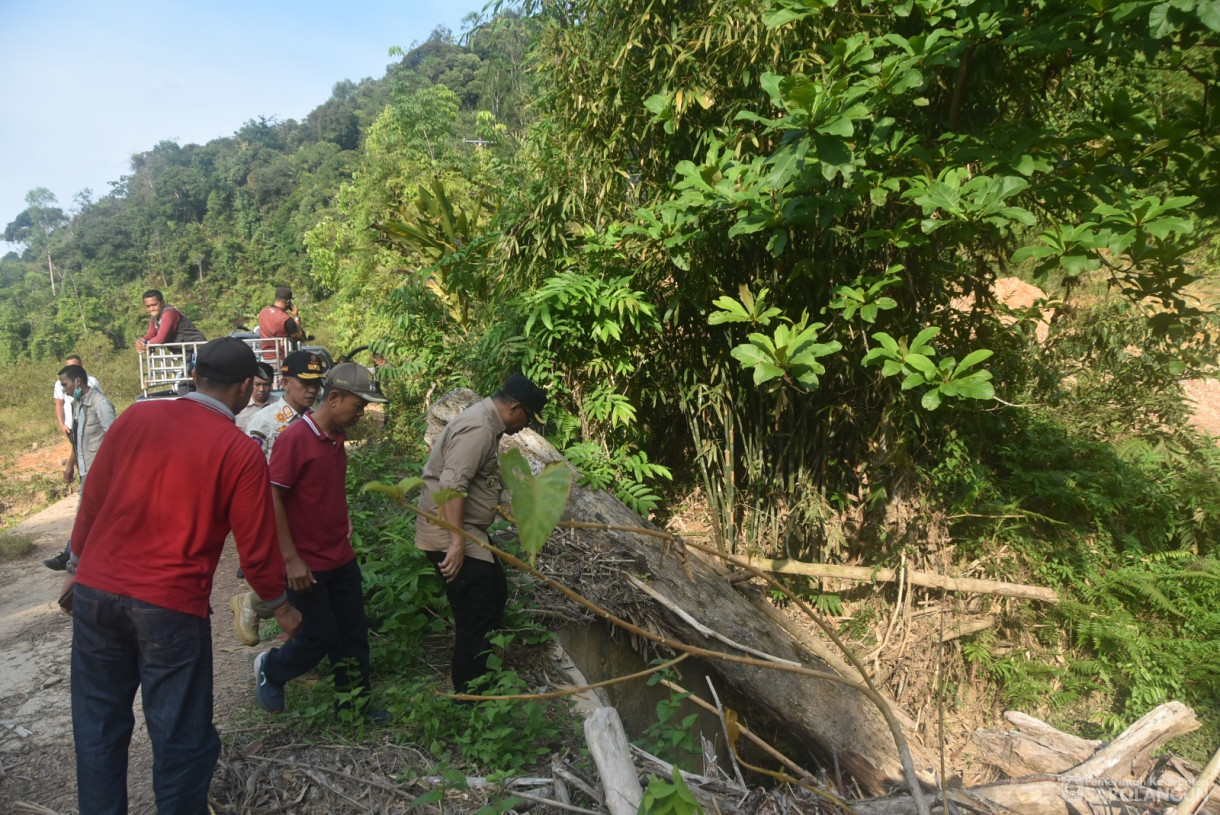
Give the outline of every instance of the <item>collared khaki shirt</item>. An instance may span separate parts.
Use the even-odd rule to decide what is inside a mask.
[[[499,441],[506,428],[493,399],[485,398],[454,417],[437,438],[422,473],[424,485],[419,507],[427,513],[441,515],[440,510],[430,494],[440,489],[451,489],[466,495],[463,525],[468,534],[487,542],[486,528],[494,521],[502,490],[498,457]],[[416,525],[416,547],[426,551],[446,551],[450,544],[450,531],[420,518]],[[490,562],[492,554],[468,540],[466,544],[466,556]]]
[[[276,440],[281,433],[301,416],[285,399],[281,398],[263,407],[249,419],[244,429],[247,434],[258,442],[268,463]]]

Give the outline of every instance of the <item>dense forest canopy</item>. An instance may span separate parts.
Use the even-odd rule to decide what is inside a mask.
[[[250,320],[276,284],[294,285],[339,349],[373,342],[394,364],[393,394],[412,416],[428,397],[460,383],[488,392],[507,370],[522,370],[551,388],[547,433],[591,483],[610,488],[639,512],[666,514],[666,498],[696,492],[722,548],[793,557],[875,563],[947,545],[950,559],[982,559],[994,574],[1021,574],[1079,592],[1047,637],[1087,650],[1098,662],[1034,672],[1021,657],[978,656],[1016,699],[1059,698],[1062,705],[1103,688],[1114,714],[1142,711],[1166,695],[1216,699],[1220,615],[1200,599],[1218,578],[1220,460],[1214,443],[1188,428],[1180,381],[1216,372],[1217,77],[1220,9],[1213,0],[841,0],[573,0],[498,4],[459,39],[440,28],[376,80],[343,83],[302,122],[251,119],[237,133],[200,145],[163,142],[138,155],[115,191],[69,210],[38,189],[4,230],[25,252],[0,260],[0,361],[59,356],[92,338],[126,349],[140,324],[139,290],[157,286],[212,337]],[[996,298],[996,281],[1014,276],[1039,286],[1044,300],[1012,309]]]

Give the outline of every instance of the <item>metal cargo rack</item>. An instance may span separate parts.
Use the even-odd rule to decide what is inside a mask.
[[[183,395],[191,389],[191,374],[197,349],[203,342],[187,342],[148,345],[146,351],[138,353],[140,382],[142,398]],[[237,337],[251,347],[258,359],[271,365],[274,372],[273,388],[277,390],[281,388],[280,368],[284,358],[298,347],[297,341],[286,338],[260,338],[256,336],[241,335]]]

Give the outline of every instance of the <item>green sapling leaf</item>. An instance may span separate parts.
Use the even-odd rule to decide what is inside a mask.
[[[572,470],[565,462],[554,462],[545,466],[537,476],[533,476],[528,462],[519,450],[511,450],[500,457],[501,474],[512,495],[512,502],[522,546],[529,554],[531,565],[535,563],[538,553],[557,524],[566,506],[571,487]]]

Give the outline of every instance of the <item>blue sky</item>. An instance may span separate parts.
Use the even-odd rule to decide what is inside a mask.
[[[88,187],[97,199],[111,190],[111,183],[129,172],[129,157],[168,138],[187,145],[233,134],[246,121],[260,116],[299,120],[328,99],[336,81],[384,76],[390,48],[424,41],[438,24],[460,33],[464,15],[481,10],[485,0],[360,0],[350,3],[272,0],[174,0],[155,2],[140,0],[0,0],[0,230],[26,208],[25,195],[36,186],[49,188],[65,211],[75,210],[74,196]]]

